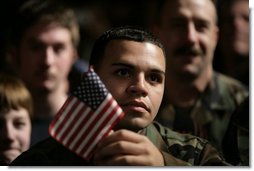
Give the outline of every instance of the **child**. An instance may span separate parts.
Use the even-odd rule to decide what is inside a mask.
[[[19,155],[24,151],[28,149],[30,145],[31,127],[32,103],[32,98],[29,92],[22,81],[18,78],[14,76],[5,74],[0,74],[0,165],[8,165]]]

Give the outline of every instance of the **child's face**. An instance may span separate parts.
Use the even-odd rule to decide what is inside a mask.
[[[164,90],[165,68],[165,58],[162,50],[154,44],[148,43],[143,43],[132,41],[128,41],[112,40],[106,47],[103,59],[100,67],[97,72],[100,77],[105,84],[107,88],[111,93],[126,114],[117,126],[117,130],[122,128],[137,131],[147,126],[152,122],[158,111],[162,98]]]
[[[6,112],[1,111],[0,114],[0,165],[7,165],[19,155],[24,151],[28,149],[30,145],[31,127],[31,122],[28,111],[23,108],[21,108],[17,110],[10,110]]]

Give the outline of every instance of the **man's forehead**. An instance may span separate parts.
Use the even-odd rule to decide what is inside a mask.
[[[123,47],[117,50],[115,50],[119,52],[115,52],[114,49],[117,48],[121,46],[120,44],[116,42],[113,50],[109,48],[104,55],[104,59],[102,65],[106,63],[110,64],[112,66],[127,66],[131,68],[139,67],[142,68],[152,68],[156,70],[159,70],[164,71],[165,69],[165,59],[164,54],[161,48],[158,47],[158,46],[148,42],[135,42],[139,44],[132,44],[132,46],[126,47],[126,49]]]

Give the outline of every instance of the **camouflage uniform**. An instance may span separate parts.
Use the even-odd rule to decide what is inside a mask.
[[[164,127],[157,123],[152,123],[146,129],[141,130],[140,134],[147,136],[161,152],[164,158],[165,166],[189,166],[196,165],[217,166],[228,165],[219,155],[215,148],[212,147],[208,142],[208,141],[191,135],[185,134],[180,134],[173,131],[168,128]],[[69,166],[91,166],[95,164],[91,161],[86,161],[80,157],[71,152],[56,141],[52,137],[45,140],[32,147],[27,151],[23,153],[11,163],[11,166],[25,166],[29,165],[38,166],[62,166],[64,165]]]
[[[188,114],[184,114],[171,104],[169,104],[164,101],[158,114],[155,119],[163,125],[168,127],[178,132],[184,133],[188,133],[207,139],[220,151],[222,151],[222,140],[228,127],[229,121],[231,117],[232,113],[241,102],[248,96],[248,92],[247,88],[238,81],[224,75],[214,72],[213,78],[209,84],[204,92],[200,96],[196,103],[190,110]]]
[[[166,166],[193,166],[197,165],[208,166],[215,166],[228,165],[220,156],[216,149],[205,140],[201,138],[187,134],[181,134],[171,130],[171,129],[165,127],[156,122],[150,125],[150,126],[143,130],[141,134],[143,134],[149,138],[162,153],[164,160]]]
[[[225,136],[223,140],[223,150],[225,159],[232,164],[235,165],[249,166],[249,152],[250,154],[249,147],[249,97],[247,97],[239,107],[234,112],[232,115],[228,129]]]

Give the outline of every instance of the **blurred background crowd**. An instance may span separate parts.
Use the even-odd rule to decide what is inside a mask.
[[[159,0],[87,0],[83,1],[77,0],[59,0],[73,9],[78,20],[80,36],[80,42],[77,48],[78,59],[74,64],[68,78],[70,82],[70,92],[74,86],[75,87],[80,78],[80,74],[87,70],[89,58],[94,42],[102,33],[111,28],[114,27],[129,25],[141,27],[153,31],[153,27],[156,22],[157,7]],[[236,79],[246,86],[246,92],[249,87],[249,55],[250,33],[248,0],[215,0],[218,15],[219,37],[214,54],[213,63],[214,70]],[[10,56],[11,39],[13,32],[13,28],[17,21],[18,17],[18,10],[26,0],[9,0],[1,2],[0,9],[0,20],[2,23],[0,29],[0,71],[4,71],[8,73],[14,72],[11,63],[13,62]],[[243,126],[247,130],[245,137],[248,137],[249,129],[248,121],[249,121],[248,111],[245,111]],[[247,97],[246,103],[245,110],[249,109],[249,100]],[[37,108],[35,99],[35,112]],[[46,127],[47,129],[48,123],[47,120]],[[48,113],[48,111],[43,112]],[[231,134],[226,136],[231,136]]]
[[[86,62],[89,58],[90,53],[93,43],[98,36],[106,30],[112,27],[127,25],[134,25],[150,29],[155,19],[156,7],[158,0],[138,0],[140,1],[130,0],[127,1],[123,0],[88,0],[84,1],[72,0],[59,0],[74,9],[78,18],[80,27],[80,43],[78,49],[80,58]],[[216,49],[214,60],[214,69],[218,71],[234,77],[238,79],[248,86],[249,82],[249,10],[246,6],[236,5],[235,9],[230,10],[227,1],[216,0],[219,20],[217,21],[220,28],[220,39]],[[6,55],[6,51],[8,46],[9,36],[12,25],[14,24],[17,11],[20,6],[25,0],[9,0],[1,3],[0,17],[3,24],[0,29],[0,38],[1,44],[0,51],[1,59],[0,68],[6,67],[5,66],[4,62],[9,59],[2,59]],[[239,49],[234,51],[235,48],[228,42],[233,42],[235,37],[231,36],[237,32],[241,32],[238,37],[243,42],[240,42]],[[84,64],[82,60],[77,66],[80,70],[86,70],[80,66]]]

